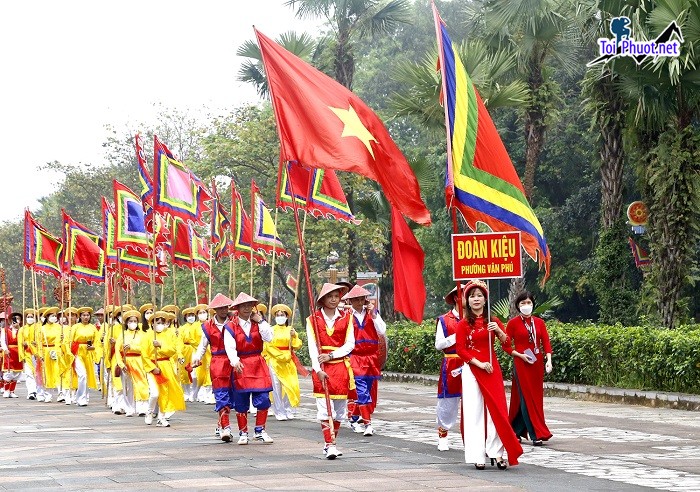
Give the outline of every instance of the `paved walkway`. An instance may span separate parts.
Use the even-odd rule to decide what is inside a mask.
[[[170,429],[145,425],[142,418],[111,415],[95,392],[88,408],[27,401],[23,390],[20,399],[0,399],[0,490],[164,490],[179,489],[202,490],[224,489],[246,490],[421,491],[430,490],[527,491],[656,490],[700,490],[700,415],[693,412],[547,397],[544,407],[555,438],[540,449],[525,443],[521,464],[504,472],[488,466],[486,471],[478,471],[470,464],[465,464],[459,435],[451,432],[452,450],[437,452],[434,415],[435,387],[420,384],[383,381],[380,387],[380,401],[374,421],[376,435],[368,438],[343,428],[337,444],[344,455],[335,461],[323,459],[320,426],[315,420],[315,401],[310,397],[310,379],[303,379],[302,403],[296,420],[280,422],[271,417],[267,428],[275,444],[252,443],[246,446],[222,443],[213,436],[216,417],[210,405],[193,404],[173,417]]]

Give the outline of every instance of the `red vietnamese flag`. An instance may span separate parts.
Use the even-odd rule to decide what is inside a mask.
[[[392,207],[391,214],[392,247],[393,255],[394,305],[395,311],[401,312],[408,318],[418,323],[422,323],[426,296],[426,291],[423,276],[424,260],[425,254],[413,233],[399,211]]]
[[[412,170],[379,118],[361,99],[337,82],[305,62],[256,30],[277,122],[281,148],[280,161],[296,161],[314,168],[339,170],[360,174],[379,183],[388,201],[401,212],[420,224],[427,225],[431,223],[430,214],[420,196],[420,188]]]

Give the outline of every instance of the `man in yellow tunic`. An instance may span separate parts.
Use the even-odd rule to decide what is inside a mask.
[[[87,406],[89,401],[89,389],[97,389],[97,383],[94,368],[95,361],[100,359],[99,346],[99,334],[95,325],[90,322],[93,310],[89,307],[82,307],[77,310],[80,322],[74,325],[72,330],[71,351],[75,357],[74,366],[75,375],[77,379],[77,388],[75,398],[78,406]]]
[[[157,310],[154,314],[153,336],[142,336],[141,349],[144,369],[147,374],[150,395],[149,402],[149,407],[145,417],[145,423],[150,426],[157,409],[157,427],[170,427],[168,419],[175,411],[185,410],[185,403],[183,391],[176,374],[173,359],[182,357],[178,349],[178,342],[173,328],[168,325],[176,317],[173,313]]]
[[[73,307],[65,308],[60,314],[59,319],[62,329],[61,343],[62,349],[62,356],[59,360],[59,364],[61,376],[60,391],[56,402],[64,402],[69,406],[72,401],[72,392],[77,389],[77,379],[73,367],[74,355],[71,351],[71,338],[72,328],[77,321],[77,309]]]
[[[196,392],[199,388],[196,382],[196,375],[194,375],[191,366],[191,362],[192,356],[201,336],[201,323],[196,319],[196,307],[191,307],[181,310],[185,323],[181,325],[177,333],[182,357],[178,361],[178,377],[183,389],[186,402],[194,402],[196,398]]]
[[[273,329],[273,337],[271,341],[265,343],[264,351],[267,355],[266,359],[270,368],[273,386],[273,409],[276,419],[281,421],[295,418],[293,408],[298,406],[300,401],[300,390],[297,370],[293,355],[293,351],[301,348],[302,342],[294,328],[288,325],[292,313],[290,308],[283,304],[276,304],[271,310]]]

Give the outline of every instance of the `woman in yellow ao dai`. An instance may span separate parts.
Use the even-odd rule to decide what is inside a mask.
[[[133,416],[137,410],[145,415],[148,404],[149,388],[145,373],[141,351],[142,341],[148,335],[139,329],[140,312],[136,310],[130,310],[123,313],[122,320],[126,322],[126,329],[122,331],[122,336],[116,339],[116,353],[117,363],[120,368],[123,388],[123,408],[127,416]]]

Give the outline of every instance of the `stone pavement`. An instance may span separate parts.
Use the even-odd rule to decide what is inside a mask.
[[[22,399],[0,399],[0,490],[168,490],[175,489],[206,490],[224,489],[249,490],[416,491],[420,490],[535,491],[646,490],[700,490],[700,415],[693,412],[547,397],[545,404],[547,419],[555,438],[539,449],[525,443],[520,465],[501,472],[492,466],[481,472],[465,462],[458,432],[450,435],[452,450],[440,453],[435,447],[435,386],[412,383],[383,381],[380,386],[380,402],[374,419],[375,437],[356,435],[344,426],[337,443],[344,455],[333,462],[323,458],[320,426],[315,420],[315,403],[310,394],[310,379],[302,379],[302,402],[295,420],[279,422],[270,416],[267,430],[276,442],[270,445],[252,442],[246,446],[222,443],[213,436],[216,418],[212,405],[188,404],[188,410],[174,415],[170,429],[144,425],[143,418],[112,415],[94,391],[89,407],[27,401],[24,389],[18,392]]]

